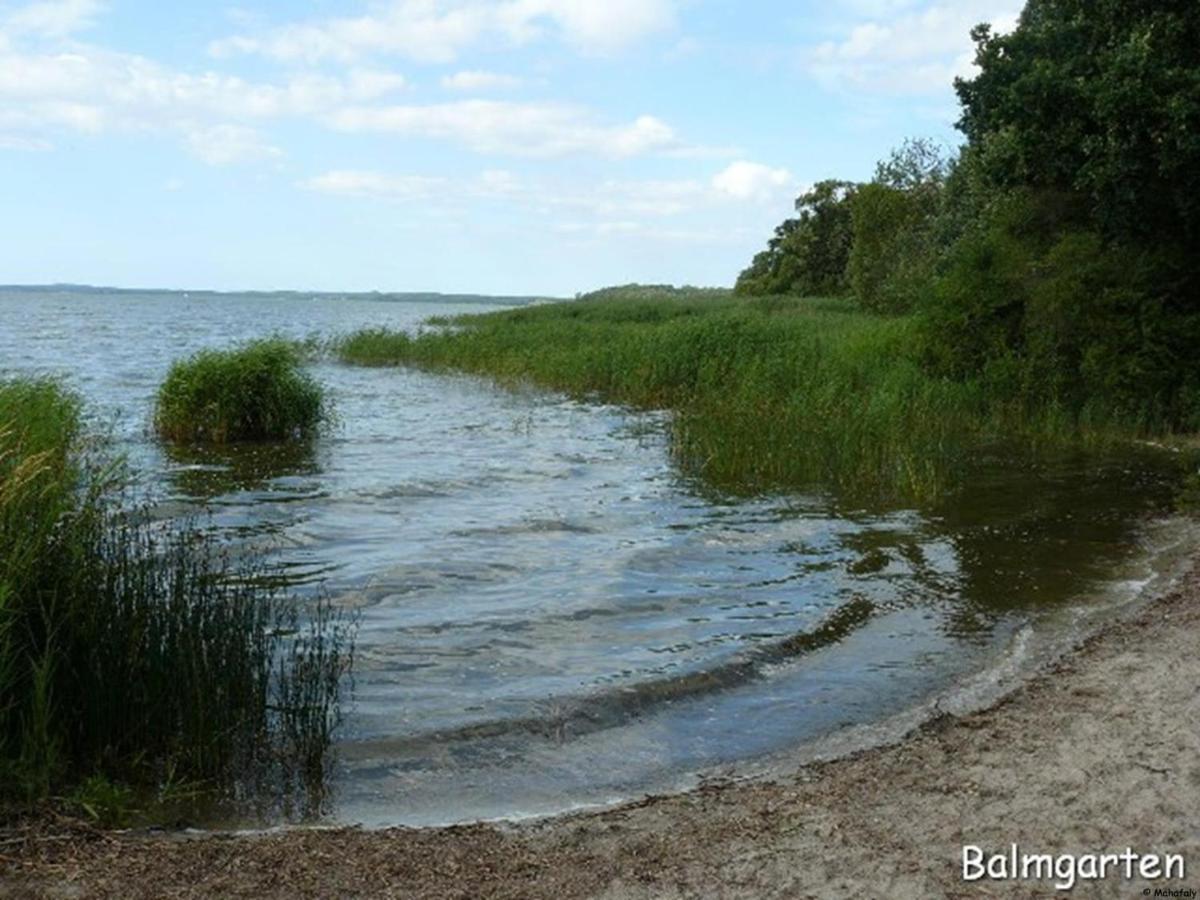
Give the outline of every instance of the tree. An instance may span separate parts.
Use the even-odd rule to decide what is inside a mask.
[[[877,167],[874,180],[857,191],[852,204],[853,241],[848,263],[848,279],[855,295],[864,308],[880,312],[897,313],[910,311],[931,278],[938,249],[934,224],[941,208],[950,162],[943,149],[929,139],[908,139]]]
[[[983,25],[973,30],[979,75],[954,83],[962,105],[961,127],[972,146],[983,147],[989,176],[998,186],[1046,188],[1079,193],[1089,199],[1095,221],[1109,238],[1133,239],[1172,234],[1195,241],[1200,230],[1200,4],[1187,0],[1030,0],[1013,32],[999,36]]]
[[[963,107],[959,126],[969,140],[958,223],[961,234],[924,312],[929,357],[941,371],[968,377],[998,378],[1030,399],[1053,402],[1077,411],[1098,408],[1156,427],[1200,428],[1200,256],[1195,249],[1200,239],[1200,3],[1188,0],[1029,0],[1015,31],[999,36],[983,25],[973,31],[979,75],[955,83]]]
[[[819,183],[795,200],[798,217],[786,220],[778,226],[766,250],[757,254],[750,266],[739,277],[735,291],[745,295],[793,294],[816,296],[840,295],[847,291],[847,265],[853,238],[851,202],[858,185],[846,181],[828,180]]]

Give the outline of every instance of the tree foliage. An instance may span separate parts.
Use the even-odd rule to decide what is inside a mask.
[[[796,199],[797,217],[786,220],[778,226],[766,250],[756,255],[750,266],[739,277],[736,288],[740,295],[794,294],[812,296],[831,296],[844,294],[847,289],[846,269],[853,238],[852,199],[859,185],[847,181],[824,180]]]
[[[954,82],[962,107],[959,126],[968,143],[949,161],[928,141],[909,141],[878,166],[871,183],[854,187],[813,215],[783,223],[769,247],[738,280],[742,293],[830,293],[831,283],[848,289],[869,311],[917,314],[924,361],[936,375],[988,381],[1013,402],[1053,407],[1079,416],[1114,414],[1150,428],[1200,428],[1200,187],[1200,4],[1193,0],[1029,0],[1015,29],[1003,35],[982,24],[973,30],[978,73]],[[844,247],[845,255],[811,250]]]
[[[1195,253],[1200,217],[1200,3],[1030,0],[1014,32],[998,36],[984,25],[975,29],[977,77],[956,82],[975,197],[964,204],[971,214],[925,309],[928,355],[944,371],[966,376],[1006,372],[1022,395],[1080,410],[1099,403],[1156,426],[1200,428],[1200,371],[1193,362],[1200,351],[1200,261]]]
[[[962,106],[960,126],[972,146],[985,148],[989,176],[998,186],[1040,188],[1077,193],[1088,199],[1094,219],[1108,238],[1126,239],[1175,233],[1195,241],[1200,223],[1200,3],[1184,0],[1029,0],[1015,31],[1001,35],[982,25],[973,30],[979,74],[973,79],[955,81]]]
[[[865,309],[889,313],[907,312],[912,309],[932,274],[938,247],[938,237],[935,223],[941,209],[950,163],[942,149],[929,139],[910,139],[877,166],[874,180],[857,191],[852,206],[853,238],[847,273],[851,289]]]

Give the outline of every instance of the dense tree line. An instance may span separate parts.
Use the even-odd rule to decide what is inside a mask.
[[[1200,429],[1200,3],[1185,0],[1029,0],[1014,31],[1001,35],[984,25],[973,30],[978,75],[956,81],[965,144],[951,157],[927,141],[909,141],[880,165],[870,183],[824,182],[797,200],[798,217],[786,221],[737,282],[741,294],[796,293],[852,296],[867,310],[919,316],[926,364],[949,377],[986,379],[1003,395],[1056,405],[1082,416],[1101,410],[1156,427]]]

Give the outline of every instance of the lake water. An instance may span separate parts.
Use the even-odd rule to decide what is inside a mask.
[[[148,432],[152,396],[171,361],[203,347],[224,347],[259,334],[328,335],[369,325],[414,328],[431,315],[497,308],[501,305],[326,297],[0,290],[0,373],[58,373],[76,387],[137,469],[161,516],[185,515],[203,504],[231,535],[269,547],[272,563],[302,591],[320,586],[361,615],[353,698],[339,745],[333,817],[366,824],[427,823],[555,812],[685,786],[703,775],[740,770],[803,744],[881,723],[1029,662],[1034,648],[1056,646],[1137,593],[1189,535],[1183,523],[1163,522],[1174,476],[1153,454],[1029,467],[994,465],[954,499],[922,510],[845,508],[821,493],[740,498],[717,495],[681,475],[669,462],[665,416],[584,403],[537,390],[507,390],[473,378],[317,363],[314,372],[331,390],[341,422],[312,446],[165,450]]]

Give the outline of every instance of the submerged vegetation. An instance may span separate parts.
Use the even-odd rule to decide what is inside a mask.
[[[126,502],[121,467],[107,463],[84,441],[77,398],[55,381],[0,381],[0,800],[8,803],[40,801],[74,787],[86,809],[101,809],[132,792],[190,791],[257,804],[267,796],[293,814],[312,811],[320,803],[332,729],[338,720],[339,688],[353,649],[348,624],[332,614],[323,600],[302,611],[296,599],[283,595],[254,561],[233,562],[214,534],[194,525],[157,522]]]
[[[312,434],[329,418],[329,406],[321,385],[302,369],[305,348],[291,341],[275,338],[254,341],[232,350],[204,350],[172,366],[158,392],[154,417],[155,427],[162,437],[178,442],[203,441],[221,444],[232,441],[281,439]]]

